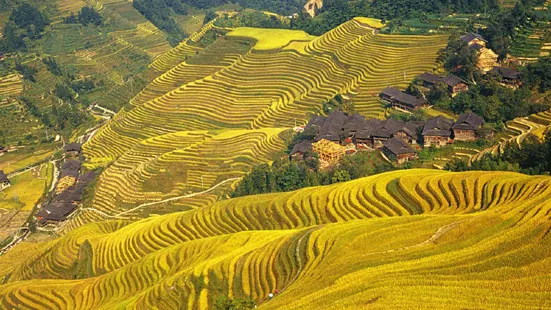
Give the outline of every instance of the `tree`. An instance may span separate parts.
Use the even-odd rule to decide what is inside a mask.
[[[32,39],[37,38],[44,30],[46,25],[48,25],[48,21],[45,15],[44,15],[37,9],[28,3],[24,3],[13,10],[9,18],[9,20],[15,24],[18,28],[27,30],[28,36]]]
[[[203,20],[203,25],[204,25],[215,19],[217,16],[217,14],[212,10],[208,10]]]
[[[24,79],[32,82],[36,82],[35,75],[38,71],[38,70],[33,67],[24,64],[16,63],[15,69],[22,75]]]
[[[60,76],[62,75],[62,71],[55,59],[56,58],[51,57],[47,57],[42,60],[43,63],[47,66],[47,70],[53,74],[53,75]]]
[[[432,104],[442,108],[449,109],[450,105],[450,98],[448,94],[448,85],[442,82],[438,82],[429,92],[427,96],[428,101]]]
[[[82,25],[87,26],[88,24],[92,24],[97,26],[101,25],[102,21],[102,17],[101,16],[97,11],[90,7],[85,6],[79,11],[78,16],[78,20]]]
[[[73,94],[71,90],[67,85],[58,83],[55,87],[54,92],[57,97],[64,101],[71,101],[74,99]]]
[[[9,22],[5,26],[3,33],[4,39],[0,42],[2,42],[2,46],[0,46],[1,50],[5,52],[14,52],[26,49],[26,45],[21,35],[16,34],[16,28],[14,24]]]
[[[351,179],[350,173],[348,171],[344,170],[337,170],[334,174],[332,178],[332,182],[335,183],[350,181]]]

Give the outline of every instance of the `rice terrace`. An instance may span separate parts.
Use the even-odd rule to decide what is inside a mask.
[[[375,0],[235,0],[76,0],[0,0],[0,309],[512,309],[551,309],[551,58],[546,48],[551,44],[551,2],[542,0]]]

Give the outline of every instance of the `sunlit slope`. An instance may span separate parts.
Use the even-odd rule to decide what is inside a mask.
[[[199,193],[218,185],[225,181],[243,176],[255,165],[271,161],[271,153],[282,149],[284,145],[281,135],[285,129],[277,128],[266,128],[254,130],[235,130],[178,132],[145,139],[121,156],[100,175],[94,197],[91,204],[92,208],[81,211],[70,222],[67,228],[72,228],[87,222],[109,218],[139,218],[150,213],[165,213],[183,210],[210,204],[215,201],[219,192],[211,192],[192,197],[174,200],[169,204],[162,204],[133,211],[127,211],[142,204],[162,201],[191,193]],[[227,189],[233,182],[226,182],[219,190]]]
[[[364,308],[407,309],[430,308],[551,309],[551,224],[550,177],[531,177],[518,174],[485,172],[451,173],[428,170],[408,170],[389,173],[331,186],[305,189],[294,192],[247,197],[215,203],[211,206],[186,212],[154,217],[130,224],[118,221],[87,225],[27,253],[16,251],[0,258],[0,265],[9,267],[1,271],[5,284],[0,287],[0,308],[86,308],[93,309],[136,308],[141,309],[210,308],[218,296],[251,297],[259,304],[259,309],[360,309]],[[267,300],[268,294],[277,290],[281,293],[272,300]],[[10,266],[7,261],[19,261]]]
[[[439,49],[445,45],[446,36],[390,36],[374,34],[374,30],[353,20],[322,36],[312,40],[307,47],[300,51],[290,48],[260,51],[253,48],[246,54],[231,58],[232,52],[228,51],[228,59],[219,71],[211,67],[198,70],[193,69],[192,59],[184,64],[177,65],[181,69],[167,71],[154,82],[166,85],[159,88],[167,92],[161,95],[151,86],[133,102],[135,108],[122,112],[93,138],[85,147],[85,151],[98,161],[109,162],[140,141],[155,136],[180,131],[203,130],[226,128],[245,128],[293,127],[295,123],[305,123],[311,114],[320,110],[323,103],[339,93],[357,94],[355,109],[367,116],[382,116],[383,110],[377,99],[378,93],[387,85],[404,85],[415,75],[434,67]],[[199,79],[177,79],[179,72],[193,76],[194,71],[213,73],[207,76],[194,75]],[[198,53],[203,57],[215,51],[205,51]],[[227,36],[226,40],[235,40]]]

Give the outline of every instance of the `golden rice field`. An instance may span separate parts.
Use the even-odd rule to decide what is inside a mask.
[[[83,148],[88,168],[108,167],[101,176],[91,208],[96,209],[80,212],[68,226],[66,230],[130,210],[141,204],[158,201],[188,193],[195,193],[229,179],[241,176],[256,164],[270,161],[272,153],[283,149],[284,143],[279,136],[283,129],[307,122],[312,114],[320,111],[322,104],[339,93],[353,95],[356,110],[366,116],[379,117],[384,116],[384,109],[378,98],[379,92],[389,85],[406,86],[410,78],[434,67],[439,49],[446,45],[447,36],[394,36],[377,34],[367,25],[375,21],[358,19],[350,21],[320,37],[312,37],[296,31],[237,28],[205,48],[196,47],[193,42],[197,42],[214,27],[211,22],[175,48],[157,58],[150,67],[160,74],[130,102],[130,108],[124,109],[98,131]],[[205,206],[216,200],[214,192],[175,203],[180,210]],[[278,46],[265,46],[266,36],[279,37]],[[137,214],[124,214],[132,218],[137,218],[151,211],[141,209]]]
[[[291,50],[276,52],[252,51],[236,59],[230,57],[234,54],[229,51],[227,66],[209,75],[196,80],[182,79],[182,84],[170,84],[175,75],[181,77],[186,74],[195,75],[190,64],[179,64],[177,70],[168,70],[153,83],[161,82],[168,86],[162,90],[171,90],[163,94],[148,94],[145,100],[134,101],[134,108],[121,113],[94,137],[85,147],[86,151],[96,157],[95,153],[103,153],[97,160],[108,162],[121,155],[123,150],[131,147],[141,140],[170,132],[232,128],[255,128],[292,127],[296,121],[304,124],[309,118],[308,111],[315,112],[321,108],[321,104],[338,93],[354,92],[358,94],[355,100],[357,110],[367,116],[380,116],[384,112],[377,96],[381,89],[389,85],[405,86],[404,72],[411,77],[434,66],[437,52],[444,45],[446,38],[441,36],[396,36],[374,35],[373,30],[351,21],[321,37],[312,40],[307,48],[308,55]],[[144,92],[156,91],[156,88],[147,88]]]
[[[519,145],[529,134],[533,134],[543,139],[546,133],[551,126],[551,110],[534,114],[527,117],[520,117],[506,123],[506,129],[509,137],[503,139],[500,144],[484,150],[472,157],[471,160],[477,160],[486,154],[490,154],[496,155],[502,152],[508,143],[515,143]]]
[[[36,244],[24,243],[0,258],[0,275],[4,281],[0,288],[0,308],[35,309],[210,309],[219,295],[234,298],[250,296],[263,309],[551,309],[551,200],[551,178],[547,176],[534,177],[513,173],[479,172],[455,173],[430,170],[403,170],[324,187],[302,189],[294,192],[252,196],[218,202],[200,209],[148,218],[134,223],[119,220],[85,225],[54,241]],[[279,292],[271,301],[267,294]]]
[[[66,229],[75,227],[87,222],[105,218],[104,213],[114,217],[124,212],[123,218],[139,218],[151,213],[165,213],[207,205],[216,200],[211,194],[207,194],[181,200],[168,205],[152,207],[134,212],[125,212],[140,204],[160,201],[181,196],[191,192],[201,192],[227,180],[243,176],[255,165],[271,161],[271,153],[284,148],[284,143],[280,136],[284,130],[280,128],[267,128],[254,130],[237,130],[177,132],[143,140],[120,157],[102,173],[96,187],[95,197],[90,206],[102,212],[87,211],[78,215]],[[87,163],[93,168],[94,161]],[[227,183],[224,188],[228,188],[232,183]]]

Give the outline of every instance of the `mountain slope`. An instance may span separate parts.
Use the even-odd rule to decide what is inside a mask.
[[[86,225],[56,240],[38,247],[30,255],[19,249],[0,258],[4,283],[0,288],[0,303],[3,308],[149,308],[156,307],[170,309],[181,307],[206,309],[213,306],[217,297],[228,295],[233,298],[251,296],[262,309],[377,308],[483,308],[488,309],[551,308],[550,252],[551,177],[532,177],[511,173],[450,173],[427,170],[408,170],[389,173],[325,187],[303,189],[295,192],[246,197],[216,203],[209,207],[145,219],[134,223],[115,221]],[[269,301],[268,294],[277,290],[279,294]]]
[[[435,67],[438,50],[446,44],[446,36],[393,36],[378,34],[376,30],[362,23],[364,19],[354,19],[320,37],[309,37],[304,32],[276,29],[216,29],[211,22],[185,42],[157,59],[152,66],[152,70],[167,70],[154,80],[130,102],[132,108],[124,109],[100,130],[83,148],[88,168],[109,166],[99,179],[93,205],[99,212],[80,215],[67,227],[72,228],[102,218],[102,213],[111,217],[146,202],[155,201],[181,194],[183,190],[197,192],[249,171],[252,163],[270,162],[270,154],[283,149],[283,139],[270,134],[260,140],[252,138],[258,132],[279,132],[307,122],[311,115],[320,111],[324,103],[340,93],[354,97],[356,110],[367,116],[378,117],[384,115],[384,109],[378,98],[379,92],[388,85],[406,85],[410,77]],[[217,148],[206,148],[205,156],[213,156],[224,166],[221,173],[212,168],[195,170],[193,160],[171,157],[180,166],[177,170],[194,170],[192,175],[177,174],[160,162],[172,152],[181,152],[183,140],[176,137],[198,137],[222,130],[229,135],[240,135],[247,138],[234,139],[228,152],[220,152],[226,144],[220,143]],[[200,196],[191,201],[182,201],[179,210],[208,205],[213,202],[213,196],[205,197]],[[193,44],[209,31],[218,31],[218,39],[206,48],[198,48]],[[256,161],[238,154],[237,141],[243,145],[255,143]],[[280,47],[258,48],[256,40],[273,36],[281,36]],[[154,191],[138,185],[145,180],[167,180],[173,180]],[[152,151],[149,145],[153,140],[157,149]]]

